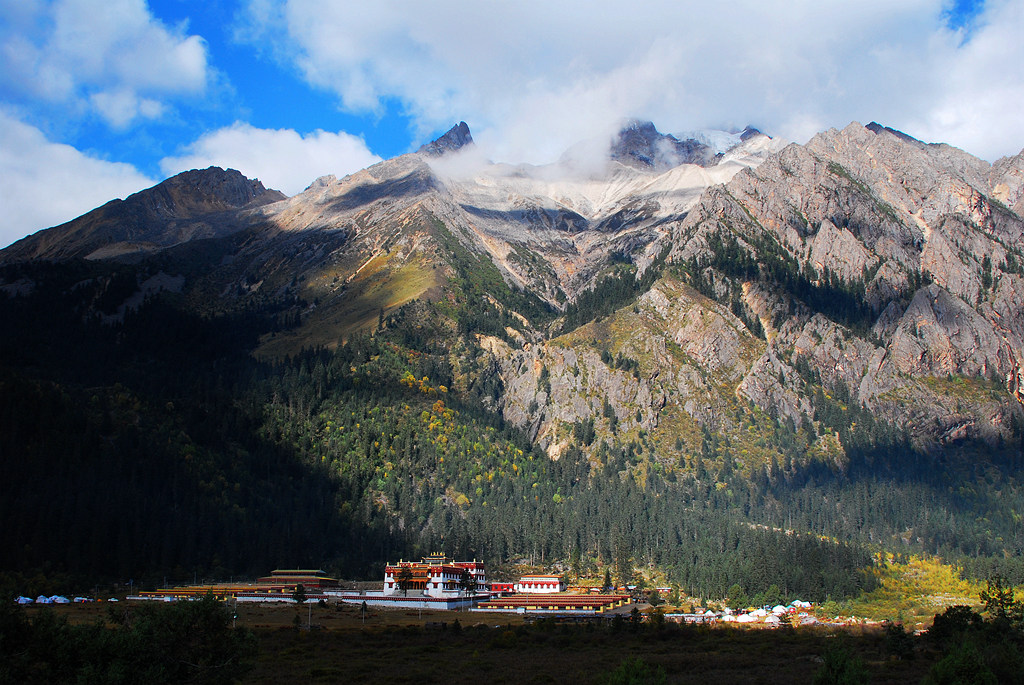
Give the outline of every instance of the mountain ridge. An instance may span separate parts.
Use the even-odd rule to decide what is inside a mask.
[[[387,160],[340,180],[328,176],[293,198],[283,198],[234,172],[188,172],[126,200],[145,206],[171,238],[149,238],[146,250],[190,236],[258,230],[265,237],[236,257],[277,263],[272,280],[293,281],[296,274],[325,272],[321,255],[330,254],[332,283],[305,275],[305,291],[319,301],[302,330],[324,328],[315,338],[327,343],[371,323],[373,310],[384,315],[419,298],[443,293],[443,280],[422,277],[422,264],[439,263],[439,239],[430,227],[437,218],[472,253],[492,261],[511,288],[533,293],[557,312],[596,286],[614,255],[627,255],[640,274],[666,249],[669,263],[686,264],[711,258],[710,236],[731,236],[741,255],[757,255],[760,243],[782,251],[774,259],[808,275],[797,285],[810,295],[861,288],[863,295],[845,295],[870,345],[852,353],[858,361],[839,374],[823,368],[824,377],[845,383],[860,401],[871,404],[902,385],[899,374],[955,374],[1007,378],[1019,364],[1024,342],[1024,318],[1014,304],[1024,293],[1019,268],[1024,226],[1019,215],[993,198],[999,193],[1012,203],[1020,192],[1020,155],[989,165],[949,146],[928,145],[878,124],[820,132],[805,145],[764,146],[772,141],[756,131],[723,155],[700,157],[710,168],[682,161],[660,172],[650,164],[611,166],[604,176],[551,181],[551,169],[484,165],[469,174],[447,171],[444,160],[473,141],[467,126],[462,122],[417,153]],[[608,151],[612,165],[631,155],[634,163],[667,139],[648,122],[630,121]],[[733,310],[791,347],[798,339],[778,325],[776,310],[792,292],[773,302],[730,295]],[[716,299],[745,279],[726,270],[704,291]],[[214,230],[196,221],[181,227],[175,221],[223,215],[232,208],[239,210]],[[295,255],[282,263],[266,249],[285,235]],[[171,202],[170,189],[194,187],[205,200]],[[88,242],[87,258],[126,252],[118,243],[100,249]],[[948,313],[969,322],[967,337],[942,323]],[[373,293],[353,297],[352,287],[374,273]],[[790,402],[774,407],[798,420],[807,405]],[[926,341],[907,333],[925,321],[936,335]],[[362,308],[358,326],[334,312],[335,302],[343,311]],[[114,202],[75,221],[81,224],[120,206]],[[737,164],[729,161],[748,148],[764,152]],[[8,260],[21,258],[25,246],[15,245],[1,253]],[[538,340],[549,335],[526,327],[519,334]],[[766,405],[764,387],[748,398]],[[795,197],[797,204],[781,203],[766,198]],[[929,296],[914,290],[933,280]],[[75,239],[56,249],[73,252]]]
[[[239,224],[231,212],[281,200],[286,196],[278,191],[266,189],[258,180],[247,179],[237,170],[210,167],[204,170],[186,171],[121,200],[116,199],[69,222],[37,233],[17,241],[0,252],[0,262],[30,259],[59,259],[78,256],[88,259],[99,259],[154,251],[195,239],[215,237],[231,231]]]

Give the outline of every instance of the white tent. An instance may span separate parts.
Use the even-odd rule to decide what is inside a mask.
[[[773,615],[767,616],[764,622],[770,625],[778,625],[781,623],[781,619],[777,615]]]
[[[777,605],[772,608],[772,613],[778,615],[783,614],[787,612],[787,608],[781,605]]]
[[[756,621],[756,617],[750,614],[744,614],[735,618],[736,623],[752,623]]]
[[[29,604],[33,603],[33,600],[28,597],[20,596],[16,598],[16,602],[19,604]]]
[[[59,604],[67,604],[71,602],[67,597],[56,595],[49,597],[52,603]]]

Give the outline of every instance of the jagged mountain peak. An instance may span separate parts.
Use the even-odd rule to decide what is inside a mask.
[[[439,189],[439,182],[431,167],[417,154],[406,154],[377,163],[369,167],[339,179],[333,176],[320,177],[304,191],[284,202],[268,207],[261,211],[261,217],[279,229],[292,232],[319,229],[331,230],[350,226],[353,215],[363,213],[375,216],[379,212],[388,217],[399,208],[407,208]]]
[[[763,133],[763,132],[756,128],[749,125],[742,130],[739,135],[742,142],[745,142],[751,138],[760,135],[767,135]]]
[[[990,167],[989,163],[953,146],[943,143],[925,143],[900,132],[877,124],[866,126],[853,122],[841,130],[833,128],[815,135],[803,148],[822,159],[826,158],[848,170],[863,181],[875,176],[882,180],[891,174],[904,179],[904,190],[892,189],[898,194],[903,194],[910,186],[922,191],[938,183],[959,185],[961,195],[973,192],[988,194]],[[934,210],[944,214],[948,210],[941,202]]]
[[[165,180],[152,188],[129,196],[126,201],[136,197],[144,198],[152,191],[165,190],[175,188],[192,189],[198,192],[200,196],[209,201],[235,207],[241,207],[268,192],[278,192],[267,188],[257,179],[249,179],[237,170],[211,166],[205,169],[195,169],[182,172]]]
[[[469,127],[464,121],[461,121],[438,138],[420,147],[417,152],[423,154],[434,157],[443,155],[460,149],[474,143]]]
[[[715,129],[700,129],[677,132],[673,134],[675,138],[681,141],[692,140],[708,146],[714,155],[723,155],[732,151],[749,141],[758,139],[773,140],[757,128],[749,126],[739,131],[732,129],[725,130]],[[716,163],[720,162],[722,158],[717,158]]]
[[[609,153],[611,159],[631,167],[648,170],[663,171],[682,164],[696,164],[702,166],[709,166],[715,163],[715,151],[706,143],[690,138],[682,140],[671,134],[660,133],[652,122],[643,120],[631,119],[624,124],[613,141]]]
[[[883,131],[897,137],[906,142],[920,145],[924,143],[918,139],[903,132],[880,124],[873,121],[864,127],[876,134],[882,133]]]
[[[1002,158],[993,163],[990,175],[993,192],[993,197],[1017,213],[1024,216],[1024,149],[1016,155]]]

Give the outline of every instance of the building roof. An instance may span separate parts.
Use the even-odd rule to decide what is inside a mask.
[[[521,608],[579,610],[601,610],[625,603],[630,599],[628,595],[600,595],[556,594],[539,594],[519,595],[489,600],[478,605],[482,609],[492,608],[515,609]]]

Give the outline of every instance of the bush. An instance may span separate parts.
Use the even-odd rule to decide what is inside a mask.
[[[602,680],[603,685],[660,685],[666,682],[666,674],[663,668],[649,665],[637,656],[626,659],[613,671]]]
[[[197,683],[217,685],[234,683],[250,669],[255,651],[255,642],[250,632],[231,628],[231,613],[225,605],[211,596],[200,600],[167,604],[150,604],[125,609],[111,616],[116,625],[111,629],[104,625],[72,626],[62,617],[47,611],[39,613],[29,621],[22,615],[6,611],[0,633],[0,682],[37,683],[69,682],[114,684],[125,683]]]
[[[914,639],[912,635],[908,633],[902,623],[886,622],[884,626],[885,634],[885,644],[888,654],[899,659],[913,658],[914,652]]]
[[[922,682],[926,685],[995,685],[999,682],[993,672],[984,661],[976,648],[971,642],[956,646],[951,653],[935,664]]]
[[[834,648],[827,651],[823,656],[824,662],[822,667],[813,679],[813,685],[861,685],[869,682],[869,676],[862,660],[851,656],[848,651],[842,648]]]
[[[943,613],[935,615],[932,626],[927,633],[928,638],[943,647],[956,642],[961,642],[968,631],[979,628],[982,624],[982,616],[965,605],[949,606]]]

